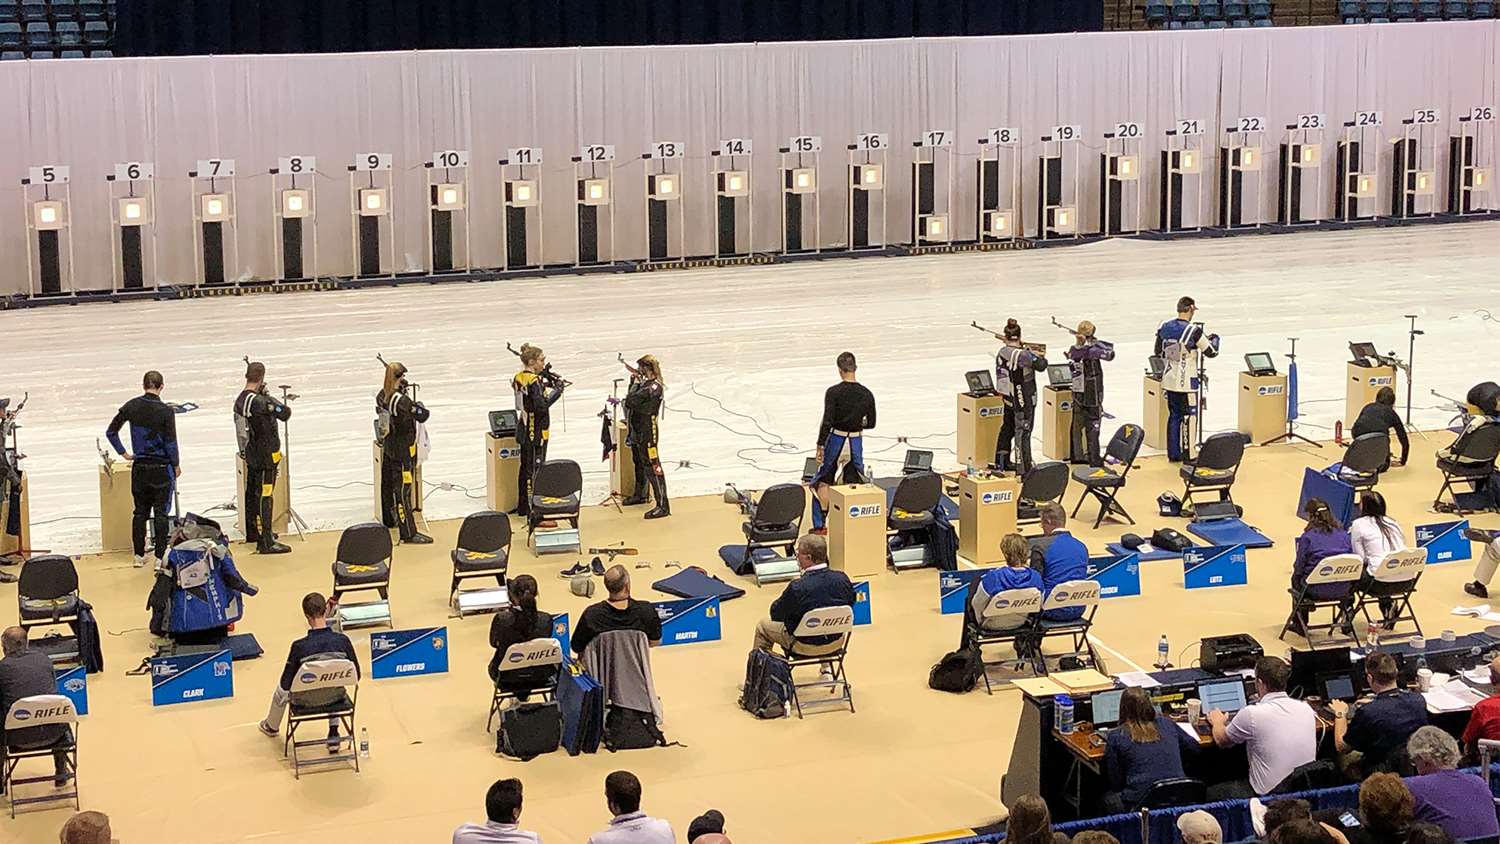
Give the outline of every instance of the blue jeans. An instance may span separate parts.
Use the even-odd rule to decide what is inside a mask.
[[[838,460],[847,444],[849,452],[849,465],[855,468],[860,474],[864,474],[863,451],[863,436],[847,437],[831,431],[824,445],[824,454],[823,461],[811,484],[815,491],[819,484],[836,484],[838,480],[835,475]],[[814,493],[812,507],[813,529],[821,529],[825,527],[826,515],[818,498]]]
[[[1192,393],[1165,391],[1168,408],[1167,430],[1166,435],[1168,456],[1170,461],[1180,461],[1191,456],[1190,427],[1187,423],[1188,418],[1195,414],[1196,409],[1192,401]]]

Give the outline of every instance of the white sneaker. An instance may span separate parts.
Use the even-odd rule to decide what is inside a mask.
[[[133,558],[133,566],[136,568],[142,568],[146,566],[148,558],[146,555],[138,555]]]

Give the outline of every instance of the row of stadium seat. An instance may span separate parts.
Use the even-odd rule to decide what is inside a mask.
[[[1173,29],[1194,28],[1222,28],[1228,26],[1272,26],[1273,3],[1268,2],[1244,2],[1212,0],[1176,0],[1169,2],[1162,0],[1153,0],[1144,6],[1144,14],[1146,22]]]
[[[62,51],[42,50],[36,50],[28,54],[24,52],[11,50],[0,52],[0,61],[6,61],[31,59],[76,58],[113,58],[113,52],[109,50],[91,50],[86,52],[82,50],[71,49]]]
[[[1491,0],[1340,0],[1338,7],[1339,18],[1345,23],[1375,23],[1397,21],[1464,20],[1493,18],[1496,14],[1497,4]]]
[[[0,21],[38,22],[43,21],[57,22],[70,20],[82,22],[93,20],[113,20],[115,16],[115,0],[0,0]]]
[[[23,50],[32,51],[61,49],[104,48],[111,44],[111,33],[108,23],[104,21],[87,21],[81,25],[75,21],[62,21],[54,24],[41,21],[34,21],[23,24],[12,22],[0,22],[0,50]]]

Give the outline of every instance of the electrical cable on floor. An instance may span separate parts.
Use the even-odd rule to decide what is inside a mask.
[[[46,525],[64,521],[86,519],[95,519],[96,517],[92,515],[75,515],[71,516],[65,516],[39,521],[33,521],[29,523],[33,527]]]

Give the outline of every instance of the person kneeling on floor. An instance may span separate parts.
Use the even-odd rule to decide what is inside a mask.
[[[845,573],[829,568],[826,537],[806,534],[798,540],[795,553],[801,575],[788,584],[782,594],[771,604],[769,617],[758,621],[753,647],[770,653],[776,645],[789,652],[797,640],[794,634],[804,615],[811,610],[837,606],[853,606],[856,600],[853,585]],[[821,650],[837,650],[841,636],[806,637],[802,642],[804,652],[815,655]]]
[[[273,737],[277,735],[287,707],[291,699],[291,687],[297,672],[303,663],[316,659],[347,659],[354,664],[357,674],[361,674],[360,664],[353,645],[346,635],[328,628],[327,621],[336,605],[319,593],[313,591],[302,598],[302,610],[309,628],[307,635],[292,643],[278,687],[274,690],[271,705],[266,718],[257,725],[263,734]],[[339,734],[337,717],[329,718],[329,750],[336,750]],[[342,689],[334,689],[334,693],[343,694]],[[307,692],[311,696],[320,692]]]

